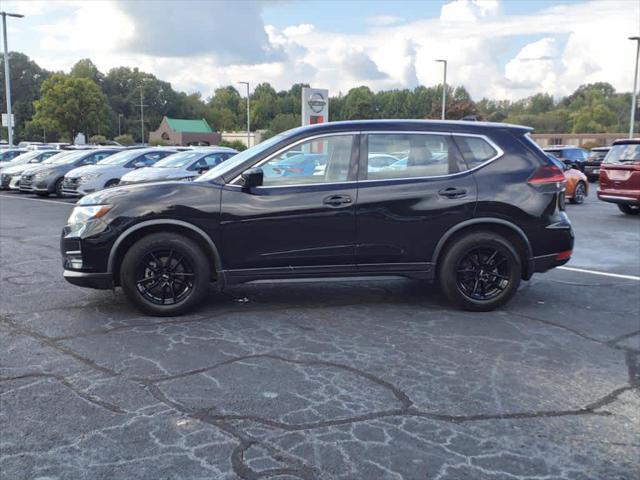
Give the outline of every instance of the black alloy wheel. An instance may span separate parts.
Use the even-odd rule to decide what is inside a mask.
[[[522,269],[520,257],[513,244],[507,239],[498,234],[487,231],[478,231],[465,234],[454,240],[447,248],[437,266],[440,287],[449,300],[466,310],[475,311],[490,311],[508,302],[518,289],[522,275]]]
[[[193,290],[195,273],[193,267],[184,255],[176,255],[173,249],[158,249],[151,251],[144,256],[139,263],[136,279],[137,290],[149,302],[159,305],[173,305],[178,303],[188,296]]]
[[[179,315],[192,309],[204,299],[208,291],[212,275],[210,262],[198,244],[191,239],[176,233],[163,232],[150,234],[140,239],[129,248],[125,254],[120,267],[120,283],[126,295],[138,308],[151,315],[166,316]]]
[[[55,189],[55,195],[60,198],[63,197],[63,191],[62,193],[64,177],[62,177],[55,182],[54,191]]]
[[[474,300],[485,301],[495,298],[508,287],[510,279],[510,265],[505,255],[495,248],[487,247],[472,248],[458,261],[456,283],[462,294]]]
[[[636,215],[640,214],[640,206],[636,205],[622,204],[618,204],[618,207],[621,212],[626,214],[629,215]]]

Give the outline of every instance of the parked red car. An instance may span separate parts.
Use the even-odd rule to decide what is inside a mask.
[[[640,138],[626,139],[614,141],[611,149],[601,164],[599,181],[598,198],[603,201],[617,204],[619,209],[625,214],[636,215],[640,213]]]

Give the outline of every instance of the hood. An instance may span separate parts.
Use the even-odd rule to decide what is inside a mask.
[[[124,175],[122,178],[123,181],[145,181],[169,179],[181,178],[189,176],[187,172],[181,168],[146,167],[146,168],[137,169]],[[196,174],[198,172],[192,172]]]
[[[88,165],[74,168],[65,175],[71,178],[76,178],[81,176],[85,174],[92,174],[100,173],[111,170],[119,170],[124,168],[122,166],[114,165],[99,165]]]
[[[59,166],[54,164],[38,164],[36,165],[27,167],[24,171],[23,169],[23,174],[29,173],[33,173],[47,171],[53,171],[59,168]]]
[[[14,175],[23,173],[26,169],[32,168],[37,165],[19,164],[1,170],[1,173]]]

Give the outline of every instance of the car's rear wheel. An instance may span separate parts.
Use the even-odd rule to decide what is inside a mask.
[[[189,238],[173,233],[159,233],[149,235],[139,240],[129,248],[122,261],[120,272],[121,285],[126,295],[138,308],[151,315],[164,316],[180,315],[196,307],[205,297],[209,287],[210,273],[208,260],[198,245]]]
[[[578,182],[576,185],[573,196],[570,201],[573,204],[580,204],[584,203],[586,196],[586,185],[582,182]]]
[[[640,206],[637,206],[625,204],[618,204],[618,207],[620,211],[626,214],[631,215],[638,215],[640,212]]]
[[[475,232],[463,236],[456,240],[446,251],[439,267],[439,279],[441,288],[449,300],[466,310],[477,311],[491,311],[509,301],[518,289],[520,283],[522,269],[519,255],[511,243],[502,236],[489,232]]]

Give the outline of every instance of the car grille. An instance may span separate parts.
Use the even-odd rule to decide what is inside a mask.
[[[27,189],[30,190],[32,189],[34,174],[28,174],[26,175],[22,175],[20,181],[20,189],[23,190]]]
[[[11,179],[11,175],[7,174],[2,174],[0,177],[0,188],[6,189],[10,187],[9,186]]]
[[[73,191],[77,191],[80,183],[80,178],[71,178],[65,177],[62,186],[64,192],[64,190]]]

